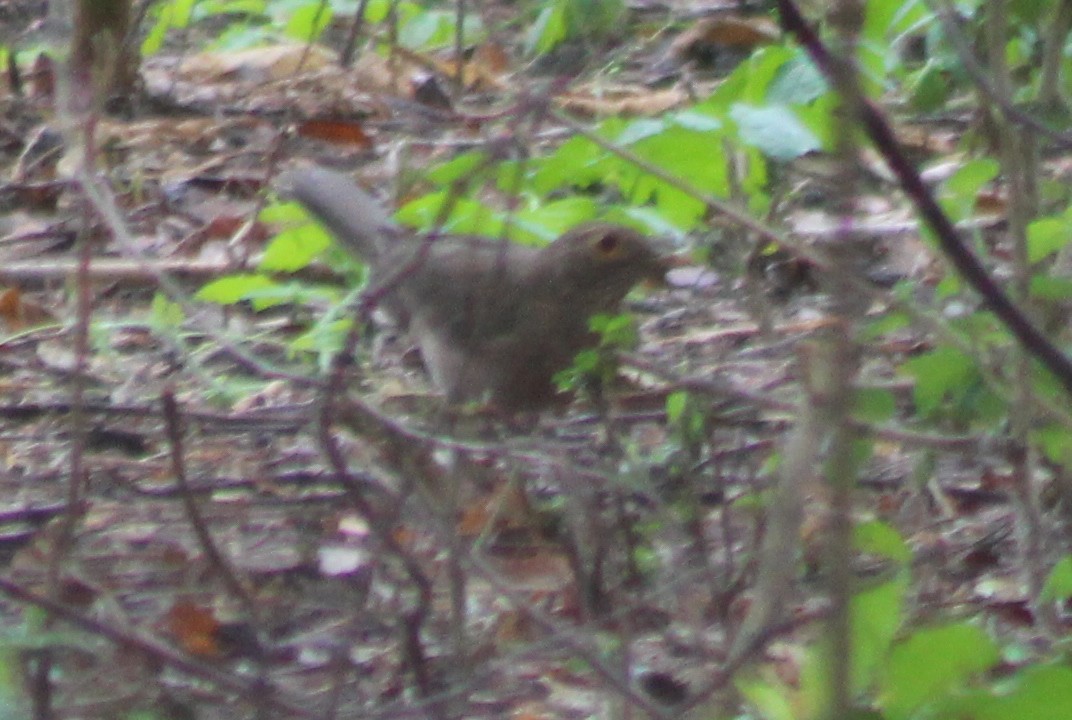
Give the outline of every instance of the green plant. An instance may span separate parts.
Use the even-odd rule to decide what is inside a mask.
[[[599,335],[599,344],[595,347],[578,353],[571,367],[559,372],[554,379],[560,390],[572,390],[601,396],[603,389],[618,375],[619,363],[617,355],[618,350],[635,347],[637,340],[637,332],[634,319],[629,314],[613,315],[600,314],[591,318],[589,324],[592,332]]]
[[[528,34],[526,43],[531,53],[542,54],[548,52],[564,41],[578,38],[597,42],[608,37],[619,29],[626,7],[623,0],[550,0],[540,11]]]

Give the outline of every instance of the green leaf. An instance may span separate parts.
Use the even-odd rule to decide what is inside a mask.
[[[584,187],[598,180],[599,176],[597,169],[600,162],[609,159],[609,154],[589,139],[578,135],[566,141],[548,156],[534,160],[529,163],[529,183],[535,193],[546,194],[564,186],[573,186]]]
[[[453,45],[456,33],[455,14],[454,10],[440,10],[424,9],[407,21],[400,30],[399,40],[405,47],[428,50]],[[463,27],[463,39],[466,44],[471,44],[482,39],[486,34],[479,15],[475,13],[468,13],[465,17]]]
[[[595,200],[589,197],[569,197],[547,203],[531,209],[527,209],[517,212],[514,218],[516,227],[523,232],[512,234],[515,240],[532,244],[533,240],[549,242],[570,228],[583,222],[591,220],[596,216],[599,207]]]
[[[720,118],[693,110],[686,109],[676,114],[668,116],[668,120],[684,129],[700,133],[717,133],[725,128],[725,124]],[[661,124],[660,133],[666,124]],[[619,138],[620,143],[623,138]]]
[[[688,404],[689,394],[685,391],[674,391],[667,396],[666,405],[667,419],[670,424],[676,424],[681,418]]]
[[[542,9],[526,36],[525,46],[529,54],[545,54],[567,38],[568,31],[566,13],[562,3],[555,3]]]
[[[318,2],[310,2],[294,11],[290,16],[285,29],[286,34],[302,42],[311,42],[319,38],[332,19],[332,10],[328,5]]]
[[[1055,254],[1069,243],[1072,238],[1072,221],[1063,216],[1041,218],[1030,223],[1027,228],[1027,246],[1029,262],[1034,263]]]
[[[905,592],[909,581],[907,572],[901,572],[895,579],[859,593],[853,597],[850,604],[851,622],[851,687],[854,694],[872,686],[901,622]],[[809,650],[802,667],[800,681],[801,703],[811,711],[804,717],[820,717],[829,703],[831,652],[829,641],[825,638]]]
[[[788,62],[799,60],[803,55],[801,51],[783,46],[768,46],[756,51],[744,62],[740,63],[709,97],[695,107],[697,111],[712,114],[719,117],[727,113],[733,104],[741,104],[761,106],[770,103],[774,84]],[[779,92],[785,91],[780,87]]]
[[[446,186],[456,182],[471,180],[478,171],[489,166],[490,162],[488,155],[484,151],[477,150],[459,154],[448,161],[440,164],[425,173],[426,179],[440,186]]]
[[[1039,275],[1031,276],[1029,287],[1031,297],[1035,299],[1053,301],[1063,301],[1072,299],[1072,279],[1068,278]]]
[[[568,36],[573,37],[597,38],[607,36],[617,29],[625,11],[625,4],[623,0],[556,0],[566,10],[566,24]]]
[[[980,714],[975,716],[987,720],[991,717],[1002,720],[1036,720],[1040,718],[1072,718],[1072,670],[1067,665],[1056,664],[1048,666],[1036,666],[1025,668],[1007,687],[1001,688],[1006,697],[996,698],[992,706],[1002,713],[989,716]]]
[[[270,8],[265,0],[196,0],[196,5],[193,16],[194,20],[200,21],[209,18],[227,15],[250,16],[264,15]],[[298,3],[285,8],[287,15],[299,8],[305,6],[310,0],[293,0]],[[278,0],[274,0],[273,8],[282,8],[283,4]]]
[[[817,137],[801,123],[793,112],[784,106],[768,106],[764,107],[736,104],[731,108],[730,117],[737,123],[742,140],[758,148],[767,156],[777,160],[786,161],[794,159],[809,152],[820,149],[821,145]]]
[[[909,326],[910,321],[907,315],[901,312],[887,312],[868,322],[863,334],[863,339],[873,339],[881,337],[892,332]]]
[[[270,224],[296,224],[300,222],[311,222],[311,217],[300,203],[293,201],[269,203],[259,214],[258,219],[263,222]]]
[[[943,205],[958,218],[969,217],[973,212],[979,192],[999,175],[1000,167],[996,160],[988,157],[970,160],[953,174],[942,186],[942,195]]]
[[[329,234],[319,225],[307,224],[281,231],[266,247],[258,267],[262,272],[292,272],[308,266],[312,259],[324,251],[332,242]]]
[[[753,705],[761,717],[767,720],[799,720],[802,716],[794,707],[790,690],[782,684],[775,684],[773,680],[750,678],[738,678],[736,682],[736,688],[747,701]]]
[[[395,3],[394,0],[370,0],[365,9],[364,20],[372,24],[380,23],[386,20],[392,7]]]
[[[1066,556],[1055,564],[1046,581],[1041,593],[1041,599],[1045,601],[1064,601],[1072,597],[1072,556]]]
[[[889,720],[912,718],[919,708],[937,701],[952,692],[967,685],[973,677],[991,668],[1000,660],[1000,653],[994,641],[982,629],[966,623],[958,623],[936,628],[918,630],[905,640],[895,645],[890,654],[879,697]]]
[[[884,557],[906,566],[911,562],[912,556],[911,550],[899,532],[887,523],[876,521],[860,523],[854,527],[854,547],[860,551]]]
[[[1057,464],[1066,466],[1072,464],[1072,430],[1060,423],[1051,423],[1033,431],[1031,436],[1033,442],[1038,445],[1048,460]]]
[[[490,237],[501,238],[506,228],[505,219],[502,213],[478,202],[454,195],[449,192],[436,192],[413,200],[398,210],[395,216],[398,222],[425,230],[433,230],[445,211],[449,209],[450,213],[439,229],[447,233],[472,234]]]
[[[163,294],[158,292],[153,296],[150,306],[150,324],[155,328],[161,328],[174,329],[180,327],[185,320],[185,312],[180,304],[172,301]]]
[[[304,333],[295,338],[290,344],[291,349],[297,352],[315,352],[320,358],[321,369],[326,370],[331,358],[341,350],[353,325],[353,319],[349,317],[333,317],[328,320],[322,320],[315,323]]]
[[[179,28],[185,28],[189,25],[195,6],[197,6],[197,0],[172,0],[168,4],[170,7],[170,20],[172,27]]]
[[[1072,717],[1072,669],[1062,665],[1037,665],[1026,668],[1011,678],[991,687],[971,690],[948,698],[935,709],[931,717],[946,718],[969,718],[973,720],[1031,720]]]
[[[875,388],[861,388],[856,391],[853,404],[853,415],[858,419],[868,422],[880,422],[888,420],[893,416],[896,409],[896,401],[891,391]]]
[[[825,78],[806,55],[801,54],[794,57],[783,65],[772,83],[765,99],[772,104],[801,105],[812,102],[828,92],[829,88]]]
[[[655,137],[666,131],[668,125],[667,121],[656,119],[640,119],[630,122],[619,134],[614,141],[625,148],[648,138]],[[687,120],[681,126],[687,129],[693,129],[701,123],[697,119]],[[701,118],[706,117],[698,113],[693,113],[684,117],[688,118],[694,116]],[[708,127],[699,131],[707,132],[712,128]],[[721,127],[720,122],[713,118],[711,119]],[[710,126],[713,123],[706,123]]]
[[[722,197],[728,197],[730,189],[728,160],[721,151],[722,139],[718,134],[695,132],[673,124],[661,132],[638,141],[633,146],[634,152],[649,162],[679,176],[688,178],[690,184],[701,190]],[[692,227],[706,212],[704,204],[663,180],[632,167],[621,166],[614,180],[632,204],[642,205],[654,198],[658,209],[672,223],[681,227]]]
[[[958,350],[951,347],[943,346],[904,362],[901,366],[901,370],[914,378],[915,382],[913,393],[915,403],[918,411],[924,416],[932,414],[947,396],[957,396],[963,393],[976,375],[973,359]]]
[[[852,619],[853,665],[852,673],[853,687],[857,692],[873,685],[876,676],[884,664],[890,647],[902,623],[904,599],[909,583],[909,572],[901,572],[892,580],[878,585],[854,596],[850,604]]]
[[[226,305],[233,304],[247,299],[252,293],[276,285],[274,281],[264,275],[256,274],[237,274],[227,276],[208,283],[199,290],[194,296],[197,300]]]
[[[601,346],[610,346],[622,348],[632,348],[637,344],[638,336],[636,322],[632,315],[627,313],[617,314],[606,314],[600,313],[589,319],[589,326],[592,331],[599,334]]]
[[[152,55],[159,51],[163,44],[168,31],[173,28],[184,28],[188,26],[196,0],[171,0],[159,7],[156,16],[156,21],[150,29],[141,45],[141,51],[144,56]]]
[[[910,100],[912,107],[920,112],[927,113],[935,112],[942,108],[949,98],[952,90],[951,83],[945,68],[934,61],[930,61],[916,74],[914,79],[909,83]]]
[[[285,284],[277,283],[260,288],[253,288],[248,291],[243,299],[251,303],[254,310],[258,311],[281,305],[304,305],[313,301],[328,303],[335,298],[336,293],[332,290],[326,291],[319,286],[312,285],[302,282],[290,282]]]

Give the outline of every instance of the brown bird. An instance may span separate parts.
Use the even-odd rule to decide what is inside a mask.
[[[593,314],[616,311],[625,294],[643,278],[662,280],[668,266],[645,237],[627,227],[605,223],[589,223],[570,230],[545,247],[538,248],[468,236],[420,239],[392,222],[383,208],[345,175],[321,168],[301,167],[285,172],[278,184],[283,193],[300,201],[344,246],[361,257],[370,268],[369,292],[382,293],[382,305],[411,331],[434,383],[451,402],[487,401],[503,411],[534,410],[555,398],[552,375],[569,366],[577,353],[597,341],[587,323]]]

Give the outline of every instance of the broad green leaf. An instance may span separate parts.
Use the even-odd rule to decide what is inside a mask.
[[[172,301],[160,292],[154,294],[150,307],[150,324],[155,328],[163,328],[174,329],[180,327],[185,320],[185,312],[180,304]]]
[[[956,349],[943,345],[929,352],[910,359],[902,364],[901,370],[914,378],[915,382],[913,393],[915,404],[920,414],[926,416],[934,412],[947,396],[961,394],[976,375],[976,371],[972,359]]]
[[[907,720],[922,706],[933,703],[953,691],[966,686],[971,679],[995,665],[1001,659],[997,645],[987,634],[976,626],[964,622],[941,627],[918,630],[893,647],[885,671],[879,698],[889,720]]]
[[[908,565],[912,558],[912,551],[898,531],[886,523],[875,521],[859,523],[854,529],[854,547],[860,551],[888,558],[904,565]]]
[[[285,30],[286,34],[302,42],[311,42],[319,38],[330,22],[332,18],[331,8],[318,2],[311,2],[296,10],[289,17]]]
[[[867,422],[880,422],[888,420],[893,416],[896,408],[896,402],[891,391],[872,388],[861,388],[856,391],[852,411],[854,417]]]
[[[825,78],[806,55],[802,53],[793,58],[782,67],[770,87],[766,100],[773,104],[796,105],[809,103],[825,94],[829,88]]]
[[[960,168],[943,184],[941,194],[943,207],[958,219],[972,216],[979,192],[989,183],[995,179],[1000,171],[997,161],[988,157],[974,159],[967,162]]]
[[[707,99],[695,106],[695,110],[721,117],[735,104],[763,105],[769,103],[772,87],[786,64],[799,58],[799,51],[783,46],[768,46],[757,51],[730,74]]]
[[[1056,423],[1051,423],[1033,431],[1031,435],[1033,442],[1037,443],[1044,454],[1049,461],[1065,466],[1072,465],[1072,430],[1062,424]]]
[[[246,299],[255,291],[274,286],[275,282],[266,276],[258,274],[237,274],[223,277],[208,283],[199,290],[194,296],[197,300],[226,305],[236,303]]]
[[[294,224],[300,222],[310,222],[310,217],[301,204],[295,201],[277,202],[268,204],[258,215],[258,219],[269,224]]]
[[[282,231],[268,244],[258,266],[259,270],[265,272],[292,272],[308,266],[310,262],[331,244],[331,239],[327,232],[318,225],[306,224]]]
[[[850,673],[853,693],[858,694],[873,685],[895,635],[901,624],[905,592],[908,586],[908,572],[901,572],[892,580],[857,594],[850,602],[851,628]],[[831,677],[831,652],[828,640],[824,638],[809,650],[801,670],[801,704],[808,710],[800,717],[821,717],[829,704]]]
[[[365,9],[364,20],[370,23],[380,23],[386,20],[391,10],[392,6],[396,5],[395,0],[370,0]]]
[[[1025,668],[1013,681],[998,689],[1004,695],[998,697],[993,705],[1004,712],[991,716],[997,720],[1037,720],[1041,718],[1072,718],[1072,669],[1063,663],[1049,666],[1039,665]],[[979,714],[980,720],[990,720],[986,714]]]
[[[438,165],[425,173],[425,177],[430,181],[439,185],[443,186],[460,181],[469,181],[481,169],[489,166],[489,158],[485,152],[477,150],[459,154],[448,161]]]
[[[588,139],[578,135],[565,142],[555,151],[548,156],[531,162],[529,180],[533,190],[541,195],[545,195],[559,188],[572,185],[584,187],[597,180],[597,163],[608,159],[608,153]]]
[[[270,9],[275,9],[281,6],[278,0],[269,8],[267,0],[195,0],[195,7],[193,13],[193,19],[198,21],[223,15],[246,16],[255,16],[264,14]],[[287,15],[308,4],[308,0],[296,0],[285,8]]]
[[[429,194],[411,201],[397,211],[395,217],[399,222],[428,231],[436,229],[442,232],[454,234],[472,234],[490,237],[502,237],[506,227],[502,213],[478,202],[443,191]],[[443,213],[449,210],[449,215],[444,220]],[[435,228],[442,219],[442,227]]]
[[[861,592],[854,596],[850,605],[852,616],[853,666],[853,687],[858,692],[872,686],[878,673],[884,665],[890,647],[902,623],[904,599],[909,583],[909,572],[899,572],[893,579]]]
[[[550,241],[571,227],[593,219],[600,210],[596,201],[589,197],[580,197],[574,196],[546,203],[534,208],[517,212],[514,219],[517,227],[523,231],[526,237],[516,237],[517,240],[530,243],[537,238],[544,242]]]
[[[944,68],[934,61],[930,61],[918,71],[908,85],[912,107],[920,112],[927,113],[935,112],[942,108],[949,98],[952,91],[951,81]]]
[[[680,419],[688,404],[688,393],[685,391],[674,391],[669,394],[666,399],[666,409],[668,422],[675,425]]]
[[[1027,228],[1027,246],[1029,262],[1035,263],[1054,254],[1067,245],[1072,238],[1072,219],[1063,216],[1041,218],[1030,223]]]
[[[556,0],[565,8],[567,32],[570,37],[604,37],[610,34],[618,27],[626,8],[623,0]]]
[[[737,124],[741,138],[746,142],[758,148],[767,156],[777,160],[786,161],[794,159],[821,147],[819,140],[809,129],[802,124],[791,110],[782,106],[771,106],[761,107],[738,104],[731,107],[730,116]]]
[[[1072,299],[1072,278],[1037,275],[1030,278],[1030,294],[1032,298],[1043,300],[1058,301],[1064,301]]]
[[[1041,593],[1041,599],[1045,601],[1065,601],[1072,596],[1072,556],[1065,556],[1055,564],[1048,577]]]
[[[333,317],[328,320],[316,322],[304,333],[295,338],[290,344],[290,348],[296,352],[312,352],[317,353],[321,360],[320,364],[322,370],[326,370],[330,359],[341,350],[353,325],[353,318],[347,318]]]
[[[155,54],[162,47],[168,31],[173,28],[184,28],[188,26],[196,0],[172,0],[160,6],[156,16],[156,21],[150,29],[141,45],[141,53],[146,56]]]
[[[770,680],[754,678],[738,678],[736,682],[736,688],[747,701],[753,705],[760,717],[766,720],[798,720],[806,716],[795,707],[792,701],[793,697],[792,691],[783,684]]]
[[[561,3],[556,3],[545,7],[541,10],[526,36],[525,45],[530,54],[545,54],[562,42],[567,37],[568,31],[566,14],[565,9]]]
[[[425,9],[405,22],[400,32],[400,41],[404,46],[417,49],[431,49],[454,45],[456,32],[455,15],[454,10],[437,10]],[[468,13],[465,18],[463,28],[463,39],[466,44],[471,44],[482,39],[486,33],[478,13]]]

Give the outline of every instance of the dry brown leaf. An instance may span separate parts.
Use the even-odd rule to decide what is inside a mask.
[[[531,552],[511,553],[507,555],[490,555],[488,560],[506,580],[519,589],[532,592],[558,592],[568,587],[573,581],[573,574],[569,560],[565,553],[555,551],[548,547],[544,547]]]
[[[297,134],[302,137],[315,139],[339,145],[348,145],[369,150],[372,146],[372,141],[358,122],[341,120],[311,119],[297,124]]]
[[[547,720],[561,716],[546,705],[548,704],[538,701],[528,701],[515,709],[511,715],[511,720]]]
[[[475,502],[463,509],[456,526],[456,530],[460,537],[467,538],[477,537],[483,534],[490,523],[492,516],[487,503]]]
[[[993,215],[1004,216],[1006,213],[1008,205],[1008,198],[1006,194],[1000,190],[984,189],[979,192],[976,196],[974,209],[978,215],[985,215],[989,216]]]
[[[638,116],[649,116],[668,111],[689,101],[691,97],[682,89],[676,88],[654,91],[646,87],[638,85],[634,86],[609,88],[603,87],[587,92],[583,88],[579,91],[560,95],[555,99],[560,106],[570,111],[594,116],[615,115]]]
[[[463,67],[462,78],[464,87],[471,91],[506,90],[507,82],[504,76],[510,64],[510,58],[502,47],[494,43],[486,43],[476,48],[471,58],[467,59]],[[445,77],[454,78],[458,71],[458,63],[455,59],[446,60],[428,59],[427,63]]]
[[[749,17],[734,15],[720,15],[701,19],[675,39],[670,47],[670,54],[681,60],[687,60],[697,55],[707,53],[710,46],[729,48],[750,49],[760,45],[772,44],[780,39],[780,31],[776,23],[768,17],[762,16]]]
[[[353,75],[358,85],[366,90],[404,96],[409,94],[409,79],[416,72],[427,69],[400,56],[390,59],[384,57],[372,51],[368,51],[359,56],[354,64]]]
[[[105,117],[98,122],[97,131],[100,144],[109,146],[116,145],[128,150],[153,151],[169,143],[180,144],[184,147],[201,143],[207,138],[217,137],[222,134],[225,126],[216,118],[194,118],[178,119],[172,118],[150,119],[132,122]]]
[[[196,656],[209,657],[217,657],[221,655],[221,649],[219,643],[219,635],[221,624],[215,617],[211,610],[188,601],[178,601],[171,608],[165,617],[167,631],[185,651]]]
[[[238,79],[249,82],[267,82],[287,79],[297,74],[318,70],[337,62],[337,53],[319,45],[291,44],[280,44],[237,51],[209,51],[190,56],[180,65],[178,73],[181,79],[194,83],[210,83]]]
[[[16,288],[9,288],[0,292],[0,321],[8,332],[19,331],[28,328],[55,322],[56,318],[47,308],[35,302],[26,300],[20,291]]]
[[[493,491],[475,499],[463,509],[457,527],[458,533],[463,537],[473,537],[483,534],[494,524],[494,529],[499,531],[529,528],[534,525],[534,513],[522,488],[516,483],[503,481]]]

